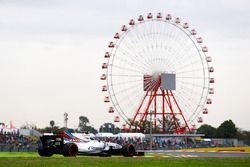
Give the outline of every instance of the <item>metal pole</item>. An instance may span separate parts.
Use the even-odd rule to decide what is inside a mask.
[[[152,150],[152,116],[153,110],[150,110],[150,150]]]

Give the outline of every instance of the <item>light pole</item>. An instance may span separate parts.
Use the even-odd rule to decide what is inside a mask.
[[[150,110],[150,150],[152,150],[152,118],[153,110]]]
[[[64,126],[67,130],[67,125],[68,117],[68,113],[65,112],[64,115]]]

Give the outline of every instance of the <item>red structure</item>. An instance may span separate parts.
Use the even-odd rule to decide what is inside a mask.
[[[157,118],[161,118],[162,122],[162,124],[161,122],[162,127],[160,127],[162,133],[165,133],[165,121],[170,121],[174,123],[174,132],[171,133],[176,133],[178,134],[183,133],[187,131],[190,132],[191,130],[183,114],[182,110],[178,104],[174,94],[174,91],[170,90],[163,90],[161,87],[161,77],[159,76],[157,77],[157,81],[151,82],[152,77],[148,76],[150,75],[145,75],[144,80],[144,82],[149,83],[149,87],[144,88],[146,91],[145,95],[134,116],[129,126],[129,130],[131,131],[134,125],[136,120],[139,121],[138,128],[144,122],[142,121],[150,120],[148,119],[150,116],[152,121],[153,119],[153,129],[156,130],[159,125],[159,121],[157,121]],[[156,106],[158,106],[161,105],[161,110],[158,110]],[[143,104],[147,108],[142,108]],[[169,120],[164,120],[167,118],[172,118]],[[184,125],[179,123],[184,121]],[[149,110],[153,108],[152,112]],[[135,129],[135,131],[137,130],[139,129]],[[158,99],[160,98],[161,100]]]

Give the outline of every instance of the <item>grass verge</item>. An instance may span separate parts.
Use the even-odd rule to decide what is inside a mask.
[[[81,156],[68,158],[60,156],[44,157],[40,157],[35,153],[0,153],[0,166],[21,167],[84,167],[126,167],[130,166],[143,167],[162,167],[160,166],[169,167],[225,167],[223,166],[232,167],[250,167],[250,157],[234,158],[200,158],[202,157],[196,158],[175,158],[171,157],[165,158],[154,156],[156,157],[139,157],[129,158],[118,156],[107,157]]]

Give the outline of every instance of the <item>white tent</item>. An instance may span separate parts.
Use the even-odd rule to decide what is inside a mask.
[[[116,137],[127,138],[141,138],[141,139],[145,138],[145,134],[141,133],[120,133],[116,135],[118,136]]]
[[[111,133],[99,133],[95,135],[97,136],[95,137],[116,137]]]

